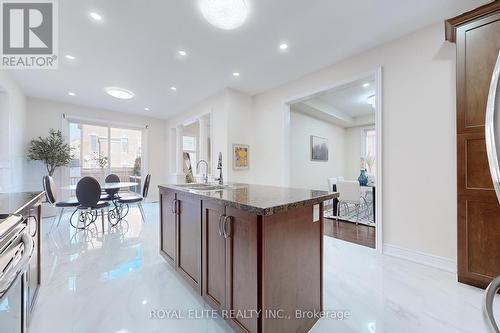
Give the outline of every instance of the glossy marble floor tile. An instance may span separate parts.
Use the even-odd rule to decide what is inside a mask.
[[[86,333],[205,332],[232,332],[225,322],[218,318],[188,319],[184,318],[163,319],[151,318],[152,310],[157,317],[165,317],[167,311],[176,310],[175,314],[186,315],[188,310],[197,310],[198,314],[210,309],[202,300],[159,256],[158,213],[158,204],[145,204],[147,222],[143,223],[137,208],[131,209],[126,221],[118,228],[106,229],[103,235],[100,222],[92,232],[77,232],[66,224],[48,233],[51,222],[50,218],[44,221],[43,255],[43,281],[29,333],[65,332]],[[481,310],[482,291],[456,283],[452,274],[390,257],[377,255],[375,251],[368,248],[325,237],[325,288],[324,301],[326,310],[348,311],[351,318],[343,320],[321,319],[310,332],[406,332],[484,332]],[[500,308],[500,301],[497,296],[496,311]]]
[[[410,333],[419,332],[474,333],[487,332],[482,316],[483,290],[458,283],[454,274],[385,255],[378,255],[375,250],[329,237],[325,237],[325,286],[324,303],[325,309],[348,310],[352,315],[349,320],[321,320],[312,328],[311,333],[328,332],[379,332]],[[495,316],[500,319],[500,296],[496,296],[495,305]]]
[[[30,329],[30,333],[102,333],[191,332],[233,332],[222,319],[151,319],[151,311],[160,311],[161,316],[165,317],[161,311],[197,309],[209,309],[191,289],[164,261],[159,255],[158,204],[144,204],[148,222],[143,223],[138,208],[132,208],[120,228],[112,228],[102,233],[100,221],[96,224],[97,232],[78,232],[63,223],[49,234],[45,233],[43,241],[43,283]],[[48,219],[43,222],[48,233],[52,221]]]

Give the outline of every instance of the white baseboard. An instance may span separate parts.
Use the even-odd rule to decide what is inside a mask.
[[[383,254],[389,255],[421,264],[429,266],[449,272],[453,273],[457,273],[457,261],[447,258],[428,254],[417,251],[412,250],[389,244],[383,244]]]

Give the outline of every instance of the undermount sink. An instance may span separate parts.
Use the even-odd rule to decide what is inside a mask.
[[[210,186],[210,184],[194,183],[188,183],[184,184],[176,184],[175,186],[179,187],[192,188],[196,188],[201,187]]]
[[[195,187],[194,189],[198,191],[209,191],[220,190],[227,189],[230,187],[227,185],[206,185],[208,186]]]
[[[191,190],[200,191],[214,191],[226,189],[229,189],[230,187],[231,186],[227,185],[207,184],[199,183],[192,183],[188,184],[179,184],[175,186],[186,188]]]

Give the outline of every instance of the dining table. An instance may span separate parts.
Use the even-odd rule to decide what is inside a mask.
[[[119,201],[119,195],[116,195],[114,199],[109,200],[113,203],[114,208],[108,211],[108,220],[113,226],[120,222],[128,213],[128,206],[126,203],[126,212],[123,205],[119,204],[118,199]],[[136,182],[106,182],[100,184],[102,193],[107,191],[105,190],[114,190],[133,187],[140,185]],[[75,184],[64,186],[59,189],[64,190],[76,191],[77,185]],[[112,220],[117,220],[114,224]]]
[[[101,188],[102,191],[115,189],[119,189],[131,187],[139,185],[139,183],[135,182],[116,182],[114,183],[104,183],[100,184]],[[72,184],[74,185],[69,185],[61,187],[60,189],[65,190],[75,191],[77,186],[76,184]]]

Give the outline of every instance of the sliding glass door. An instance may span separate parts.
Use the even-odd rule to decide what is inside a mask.
[[[112,127],[110,130],[110,173],[117,174],[122,182],[136,182],[140,184],[131,190],[139,193],[141,186],[141,166],[142,144],[142,131],[133,129],[128,129]]]
[[[104,126],[98,126],[89,124],[77,123],[70,123],[69,128],[70,144],[73,150],[73,159],[70,165],[70,184],[76,184],[80,178],[87,176],[95,177],[100,182],[104,182],[104,179],[107,174],[107,161],[109,160],[108,139],[108,128]]]
[[[70,184],[76,184],[81,177],[90,176],[96,178],[100,183],[104,182],[106,176],[111,173],[117,174],[122,182],[136,182],[140,185],[130,188],[133,191],[140,193],[142,166],[141,160],[142,152],[142,130],[99,125],[77,121],[69,121],[69,130],[70,144],[73,149],[73,159],[70,165]]]

